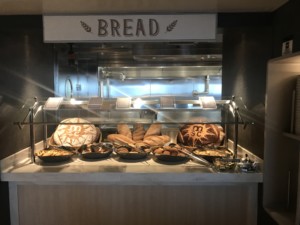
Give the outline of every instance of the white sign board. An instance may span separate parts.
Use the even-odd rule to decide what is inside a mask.
[[[214,40],[216,37],[216,31],[217,23],[216,14],[177,14],[169,15],[43,15],[44,31],[44,42],[91,42],[114,41],[186,41],[209,40]]]

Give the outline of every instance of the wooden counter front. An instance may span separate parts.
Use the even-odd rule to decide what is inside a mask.
[[[153,185],[148,186],[130,185],[98,185],[80,184],[58,185],[47,185],[25,184],[18,186],[19,217],[21,225],[100,225],[114,225],[118,224],[127,225],[151,225],[156,224],[169,225],[195,224],[216,225],[251,225],[256,224],[257,205],[256,193],[257,195],[257,188],[255,184],[244,184],[235,185],[226,185],[216,184],[193,186]]]

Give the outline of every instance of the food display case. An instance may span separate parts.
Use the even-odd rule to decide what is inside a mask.
[[[52,149],[72,151],[75,156],[82,152],[82,148],[87,148],[87,145],[105,143],[109,143],[114,148],[124,145],[142,145],[143,148],[148,147],[148,151],[157,146],[161,147],[172,144],[180,146],[184,150],[183,155],[206,165],[213,164],[202,158],[209,158],[204,153],[211,157],[221,155],[221,149],[228,153],[216,158],[223,158],[235,164],[242,160],[238,156],[238,130],[240,126],[244,129],[248,124],[252,125],[252,121],[244,121],[239,112],[240,108],[234,96],[225,100],[216,100],[210,96],[204,96],[194,99],[171,96],[163,96],[159,97],[137,97],[133,99],[128,97],[122,97],[114,99],[108,99],[97,97],[86,99],[65,99],[61,97],[51,97],[44,100],[35,99],[26,103],[31,105],[27,108],[28,112],[23,119],[14,123],[22,129],[28,126],[30,130],[31,149],[30,154],[31,162],[36,163],[36,156],[41,149],[36,149],[36,132],[43,132],[43,151]],[[85,125],[89,130],[91,125],[95,131],[93,138],[89,138],[82,130]],[[143,137],[135,141],[134,134],[137,125],[143,130]],[[124,135],[119,131],[122,124],[130,133],[130,140],[125,139]],[[228,132],[231,126],[232,133],[231,149],[228,145]],[[148,131],[155,126],[159,130],[155,133]],[[116,139],[110,138],[113,134],[122,135]],[[146,136],[154,136],[154,140],[146,140]],[[167,137],[165,141],[161,142],[157,139]]]

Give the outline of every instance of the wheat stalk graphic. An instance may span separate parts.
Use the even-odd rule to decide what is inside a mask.
[[[173,22],[168,25],[166,29],[168,33],[169,32],[170,32],[176,27],[178,20],[174,20]]]
[[[80,21],[81,25],[86,32],[91,32],[92,30],[92,28],[86,23],[82,21]]]

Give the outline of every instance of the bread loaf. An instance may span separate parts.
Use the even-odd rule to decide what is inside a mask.
[[[142,124],[135,124],[134,126],[133,135],[132,133],[132,138],[134,141],[138,141],[143,140],[145,134],[145,130]]]
[[[220,142],[220,129],[217,125],[211,124],[194,124],[190,125],[187,125],[183,126],[180,130],[180,134],[178,138],[179,141],[185,145],[189,146],[206,145]]]
[[[161,133],[161,124],[151,124],[149,128],[147,130],[145,134],[144,138],[149,136],[160,135]]]
[[[152,135],[154,136],[149,136],[144,138],[143,142],[148,145],[153,146],[162,146],[168,142],[170,141],[170,137],[167,135]]]
[[[223,127],[219,125],[217,126],[220,132],[219,137],[219,142],[218,140],[217,145],[221,145],[223,142],[225,137],[225,133]]]
[[[56,129],[53,135],[53,137],[55,144],[65,146],[75,147],[79,147],[85,144],[90,144],[97,140],[99,137],[99,133],[100,133],[95,126],[88,121],[81,118],[69,118],[62,121],[61,122],[61,123]]]
[[[132,145],[136,144],[134,143],[136,142],[126,136],[121,134],[109,134],[107,137],[108,141],[115,142],[117,142],[121,144]]]
[[[128,125],[126,124],[118,124],[117,127],[118,134],[121,134],[131,139],[132,139],[132,133]]]

